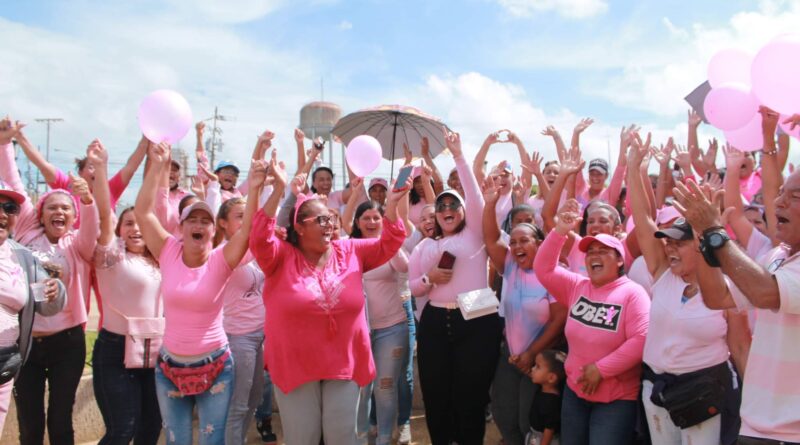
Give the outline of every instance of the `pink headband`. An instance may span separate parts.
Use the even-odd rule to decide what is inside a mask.
[[[297,219],[300,207],[306,202],[312,200],[318,199],[321,197],[315,193],[310,195],[307,195],[303,193],[299,193],[296,198],[296,202],[294,206],[294,218],[293,225],[297,226]]]
[[[80,209],[77,198],[68,190],[60,188],[55,188],[57,189],[52,189],[42,194],[39,198],[37,204],[37,219],[41,220],[42,216],[42,212],[44,203],[49,197],[57,193],[65,194],[71,198],[73,205],[75,213],[75,224],[79,224],[79,219]]]

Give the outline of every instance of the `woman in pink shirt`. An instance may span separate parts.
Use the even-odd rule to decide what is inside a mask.
[[[83,178],[72,178],[71,191],[57,189],[40,196],[36,209],[28,198],[21,205],[14,238],[21,244],[31,249],[44,266],[60,277],[67,288],[67,303],[62,311],[50,317],[34,318],[33,329],[34,340],[29,357],[16,382],[16,404],[20,429],[21,444],[40,444],[44,439],[45,417],[50,443],[72,443],[74,439],[72,423],[72,410],[78,385],[84,368],[86,352],[84,330],[89,302],[91,269],[88,262],[92,259],[98,233],[98,215],[89,186]],[[0,178],[7,182],[15,191],[27,197],[14,158],[14,151],[10,142],[11,136],[0,141]],[[50,389],[46,418],[44,404],[45,382]],[[73,227],[79,212],[82,224],[77,231]]]
[[[246,253],[252,217],[265,176],[266,166],[264,161],[253,161],[250,171],[250,192],[253,199],[246,207],[242,228],[223,246],[213,250],[214,218],[210,207],[200,200],[182,210],[180,222],[183,238],[180,242],[161,226],[154,212],[154,200],[160,176],[169,163],[169,147],[164,143],[151,146],[148,156],[151,164],[137,198],[134,212],[147,247],[158,260],[162,271],[161,289],[166,320],[163,342],[155,374],[157,395],[165,432],[171,444],[192,444],[192,411],[197,406],[201,442],[209,444],[223,444],[229,403],[233,388],[233,364],[222,322],[223,301],[222,292],[227,281]]]
[[[377,431],[377,445],[390,445],[398,413],[398,383],[403,375],[403,360],[409,348],[409,330],[407,313],[403,303],[409,298],[401,293],[401,274],[408,272],[408,258],[401,248],[388,262],[363,274],[364,289],[367,299],[368,318],[373,355],[376,367],[376,377],[374,382],[367,386],[361,401],[366,402],[374,396]],[[383,206],[372,201],[361,203],[355,212],[351,239],[375,239],[380,237],[383,229]],[[366,412],[359,403],[359,412]]]
[[[377,268],[391,259],[398,251],[405,237],[405,229],[397,214],[398,201],[405,198],[409,183],[399,192],[389,193],[380,239],[351,239],[334,241],[331,211],[316,195],[308,196],[299,193],[290,218],[286,242],[275,237],[277,208],[286,186],[286,175],[280,166],[271,166],[275,189],[262,210],[256,214],[249,246],[269,284],[263,295],[267,318],[265,325],[265,359],[274,383],[286,443],[302,445],[318,445],[321,436],[330,445],[355,444],[356,408],[360,386],[365,386],[375,378],[375,368],[370,348],[369,331],[366,323],[364,294],[362,280],[364,272]]]
[[[53,315],[63,308],[65,300],[65,288],[59,280],[49,277],[38,260],[33,255],[31,251],[11,240],[10,236],[15,228],[21,204],[28,198],[14,191],[6,184],[0,180],[0,366],[4,370],[0,375],[0,435],[1,435],[8,410],[15,378],[27,356],[32,342],[31,331],[35,311],[44,316]],[[35,299],[33,286],[36,282],[44,286],[44,301]],[[5,127],[1,131],[8,131]]]
[[[100,218],[100,234],[94,254],[94,263],[99,290],[104,295],[100,330],[92,353],[92,369],[95,398],[107,429],[99,444],[117,444],[135,442],[143,445],[156,443],[162,428],[155,388],[154,369],[142,361],[138,363],[126,363],[126,336],[131,334],[129,327],[129,318],[163,319],[160,290],[161,276],[157,262],[147,248],[134,215],[133,208],[123,209],[115,228],[109,188],[106,184],[108,155],[100,143],[91,145],[86,157],[96,176],[95,195]]]
[[[642,396],[651,438],[654,445],[698,445],[733,444],[737,439],[740,423],[738,408],[741,398],[740,389],[730,385],[738,377],[730,359],[742,375],[751,340],[746,312],[711,310],[703,302],[698,283],[698,275],[716,276],[719,281],[729,281],[719,269],[708,266],[702,256],[692,227],[681,217],[666,228],[659,231],[647,211],[645,185],[636,167],[628,172],[628,184],[635,223],[635,232],[653,282],[651,289],[652,300],[650,321],[643,356],[645,366]],[[717,415],[709,414],[708,418],[692,425],[680,427],[676,425],[661,401],[663,394],[688,382],[702,374],[708,376],[717,383],[719,411]],[[644,144],[636,140],[628,155],[629,166],[639,166],[649,153],[649,140]]]
[[[570,198],[558,215],[556,227],[547,237],[539,249],[534,262],[534,269],[539,280],[556,300],[569,309],[565,330],[569,351],[566,363],[567,383],[563,397],[561,424],[570,426],[561,431],[561,443],[565,445],[600,444],[628,444],[633,439],[640,386],[642,355],[648,323],[650,300],[642,287],[626,278],[623,271],[625,251],[621,241],[610,235],[600,234],[583,238],[578,248],[586,254],[585,261],[588,278],[558,266],[559,253],[569,233],[580,222],[578,202]]]
[[[226,426],[226,445],[244,445],[246,438],[246,434],[255,411],[261,400],[265,382],[263,352],[265,315],[262,294],[265,280],[264,275],[256,263],[252,255],[248,252],[244,259],[235,269],[223,292],[223,324],[235,364],[234,371],[234,392],[231,399]],[[232,238],[242,228],[246,205],[246,200],[242,198],[233,198],[224,202],[220,208],[217,217],[217,230],[215,238],[215,247],[223,244]]]
[[[448,444],[455,441],[461,444],[482,444],[485,431],[485,408],[489,400],[489,389],[497,362],[502,332],[500,318],[496,313],[464,321],[456,301],[459,294],[487,287],[487,256],[483,242],[482,225],[483,198],[476,180],[463,154],[459,134],[451,134],[446,137],[448,148],[453,155],[466,196],[464,200],[456,191],[448,190],[440,193],[436,200],[436,225],[435,238],[424,239],[413,252],[410,259],[409,282],[412,294],[416,297],[427,297],[429,301],[422,312],[417,329],[419,371],[429,433],[433,444]],[[456,257],[451,269],[439,267],[444,251]]]

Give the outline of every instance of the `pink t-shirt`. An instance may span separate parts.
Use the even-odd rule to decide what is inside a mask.
[[[487,265],[487,255],[483,239],[482,226],[482,214],[484,203],[476,179],[463,156],[455,159],[457,168],[465,194],[465,214],[466,226],[458,233],[435,240],[430,238],[423,239],[412,252],[409,262],[409,283],[412,294],[416,297],[427,297],[431,303],[440,304],[455,303],[458,294],[487,287],[488,270]],[[451,279],[449,283],[431,287],[422,283],[421,277],[439,264],[442,254],[446,251],[453,254],[456,258]]]
[[[684,290],[688,284],[667,269],[652,286],[652,298],[650,318],[643,356],[643,360],[657,373],[683,374],[714,366],[726,361],[729,356],[727,341],[727,323],[723,311],[709,309],[704,305],[701,293],[681,302]]]
[[[263,273],[254,260],[253,256],[248,252],[244,259],[234,271],[230,279],[223,290],[224,307],[223,312],[223,328],[227,334],[236,335],[243,335],[263,330],[265,317],[265,313],[262,292],[264,288],[265,278]]]
[[[749,202],[752,201],[753,197],[761,190],[762,186],[761,172],[759,168],[759,170],[754,170],[752,174],[745,178],[740,178],[740,188],[742,196]]]
[[[99,290],[104,297],[103,302],[101,327],[113,333],[127,335],[127,320],[123,317],[144,317],[149,318],[163,316],[161,293],[161,273],[155,261],[140,255],[130,253],[125,248],[123,239],[114,238],[108,246],[96,245],[93,265],[94,263]]]
[[[402,288],[399,282],[401,278],[400,273],[408,271],[408,258],[401,248],[390,261],[378,267],[363,274],[363,282],[365,293],[367,298],[368,318],[371,329],[381,329],[407,322],[407,317],[403,302]]]
[[[113,177],[109,179],[109,185],[110,197],[112,209],[115,209],[119,199],[124,192],[128,184],[123,181],[121,172],[117,172]],[[70,190],[70,180],[68,175],[61,170],[56,168],[56,178],[52,183],[48,183],[48,186],[52,189],[60,189]]]
[[[771,250],[758,261],[772,274],[778,286],[781,307],[777,310],[755,309],[757,315],[743,385],[742,402],[740,412],[742,423],[740,435],[790,442],[800,442],[800,387],[796,384],[800,372],[800,296],[800,254],[790,255],[787,247],[782,245]],[[731,293],[739,310],[751,310],[755,308],[735,286],[731,286]]]
[[[590,279],[561,267],[557,265],[559,253],[567,238],[552,230],[540,247],[534,262],[534,269],[539,280],[553,297],[569,310],[565,331],[570,351],[565,364],[568,386],[580,397],[588,401],[606,403],[617,400],[637,400],[640,388],[642,355],[649,322],[650,300],[644,289],[624,276],[599,288],[592,285]],[[603,377],[594,395],[586,395],[577,380],[582,375],[581,368],[594,362]]]
[[[352,239],[332,241],[330,257],[323,270],[313,267],[298,248],[274,236],[276,221],[259,210],[254,218],[250,239],[250,249],[267,278],[263,298],[266,310],[265,333],[265,360],[273,381],[285,394],[308,382],[327,379],[340,380],[352,380],[362,387],[376,377],[364,308],[365,302],[362,280],[363,273],[382,265],[397,253],[406,235],[402,220],[392,223],[384,219],[381,239]]]
[[[17,256],[11,248],[10,243],[5,242],[0,245],[0,347],[7,347],[16,344],[19,336],[19,324],[18,315],[29,298],[26,275],[19,263]]]
[[[166,322],[163,343],[166,351],[180,355],[198,355],[208,353],[220,348],[228,343],[222,324],[223,299],[222,291],[233,271],[226,262],[222,248],[218,247],[211,252],[206,263],[199,267],[193,268],[187,267],[182,259],[183,243],[170,236],[164,244],[159,259],[162,275],[162,290]]]
[[[408,218],[416,228],[420,223],[421,219],[421,215],[423,208],[428,204],[423,200],[421,200],[415,204],[411,204],[409,208]]]

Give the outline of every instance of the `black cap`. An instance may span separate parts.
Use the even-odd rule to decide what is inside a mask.
[[[654,236],[657,238],[669,238],[675,240],[691,240],[693,237],[693,231],[691,227],[688,223],[685,218],[677,218],[669,228],[661,230],[655,232]]]
[[[606,174],[608,173],[608,163],[604,159],[598,158],[590,161],[588,171],[599,170]]]

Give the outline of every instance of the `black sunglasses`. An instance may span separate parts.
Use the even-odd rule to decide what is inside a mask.
[[[0,203],[0,208],[8,215],[16,215],[20,212],[20,207],[17,203],[12,201],[8,201],[1,204]]]
[[[449,204],[442,202],[437,203],[435,208],[436,212],[443,212],[447,210],[454,210],[452,211],[458,210],[461,206],[460,202],[454,201]]]

